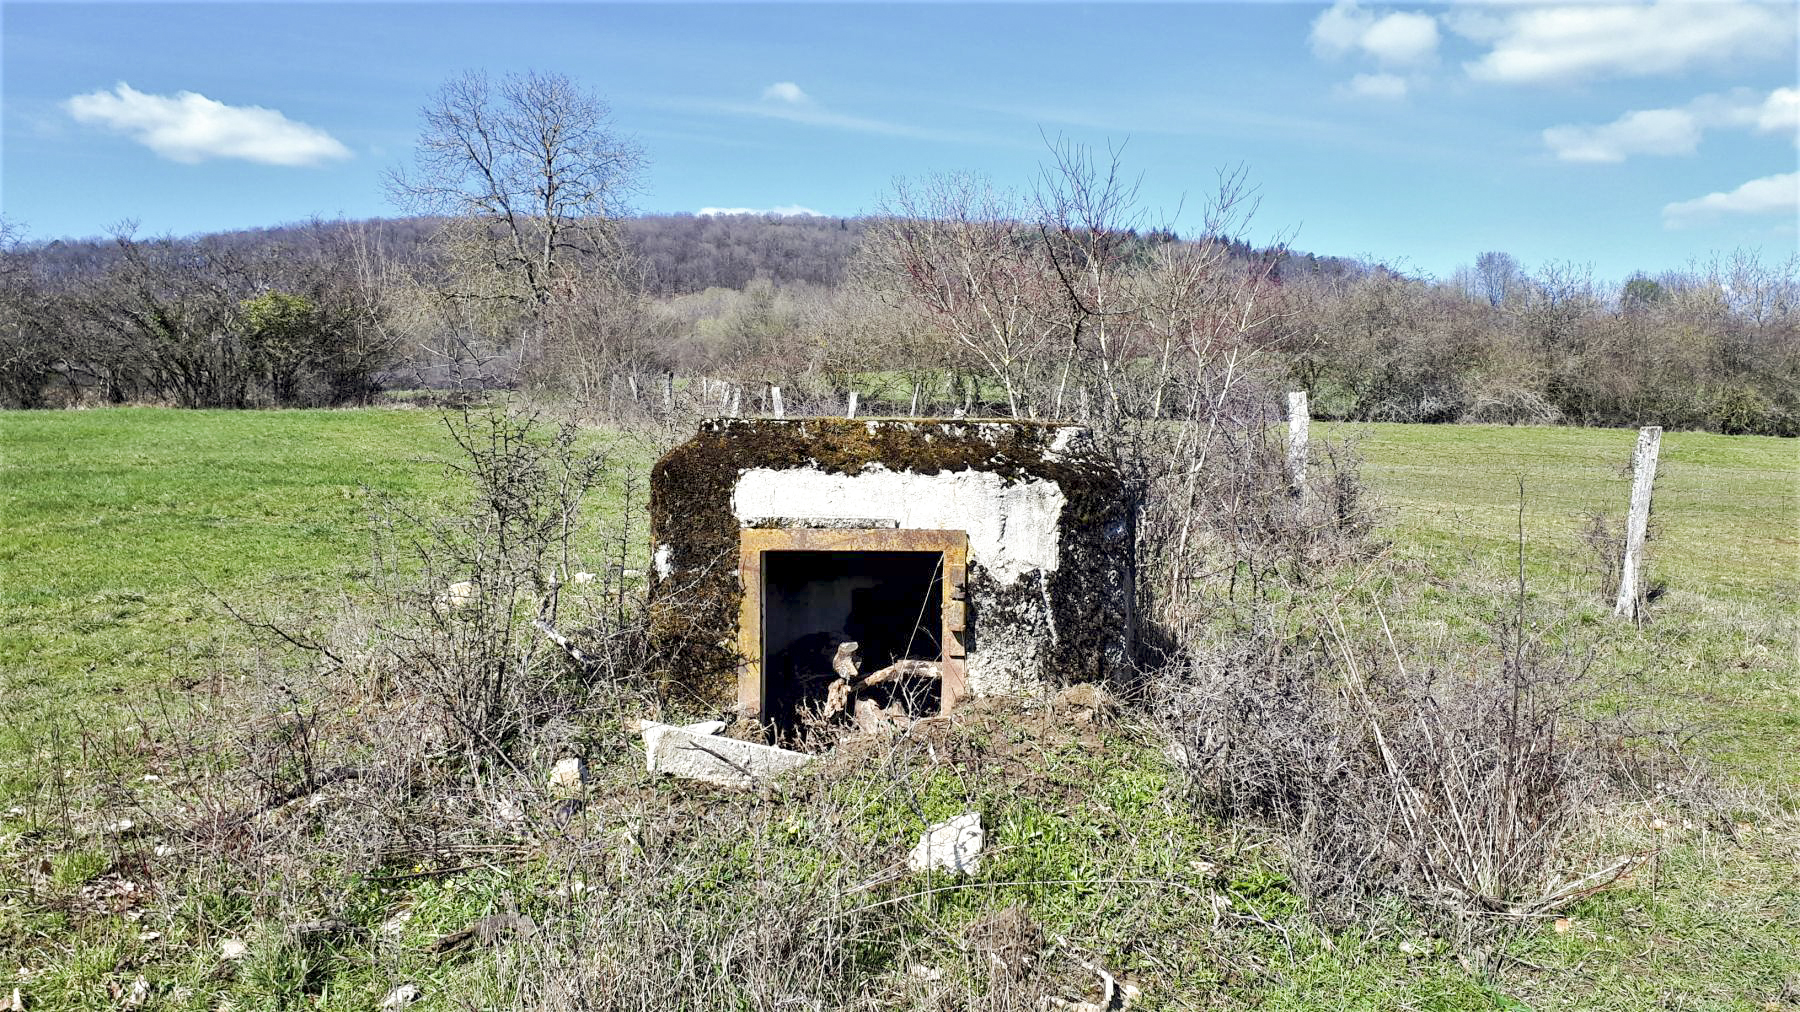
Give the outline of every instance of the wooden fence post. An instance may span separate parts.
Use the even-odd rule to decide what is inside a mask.
[[[1661,426],[1647,426],[1640,429],[1633,457],[1633,479],[1620,584],[1615,605],[1615,616],[1627,615],[1636,620],[1643,597],[1643,550],[1651,508],[1662,430]]]
[[[663,374],[662,389],[665,414],[672,417],[674,412],[674,379],[673,372]]]
[[[1303,494],[1306,487],[1307,457],[1310,422],[1308,395],[1303,391],[1288,393],[1288,464],[1292,483],[1296,492]]]
[[[847,411],[846,418],[853,419],[856,417],[859,396],[857,391],[851,390],[848,395]]]
[[[772,414],[774,418],[780,419],[785,417],[782,397],[780,386],[770,386],[770,398]]]

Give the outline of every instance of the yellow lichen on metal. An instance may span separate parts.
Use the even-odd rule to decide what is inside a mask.
[[[962,643],[965,628],[964,587],[967,562],[967,534],[959,530],[835,529],[743,529],[739,539],[739,575],[742,587],[737,634],[739,662],[738,699],[741,713],[761,715],[768,694],[764,679],[763,634],[763,561],[767,552],[935,552],[941,555],[944,575],[942,595],[942,709],[948,711],[967,691],[966,660]]]

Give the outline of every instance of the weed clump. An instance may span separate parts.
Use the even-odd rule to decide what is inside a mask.
[[[1166,658],[1150,679],[1155,708],[1171,734],[1197,806],[1213,818],[1270,827],[1281,835],[1294,883],[1326,923],[1364,923],[1394,898],[1467,938],[1566,906],[1612,883],[1636,864],[1629,856],[1577,867],[1571,844],[1593,830],[1604,802],[1620,798],[1621,772],[1642,763],[1633,743],[1649,739],[1622,716],[1605,717],[1590,657],[1547,647],[1528,620],[1522,556],[1512,601],[1497,593],[1487,645],[1454,652],[1422,648],[1394,632],[1381,589],[1402,585],[1400,570],[1371,539],[1367,502],[1348,455],[1329,452],[1325,494],[1294,487],[1256,442],[1227,443],[1217,468],[1230,477],[1232,496],[1187,525],[1175,545],[1204,544],[1211,558],[1173,553],[1163,565],[1208,575],[1161,587],[1160,613],[1176,618]],[[1596,525],[1589,543],[1605,544],[1606,530]]]

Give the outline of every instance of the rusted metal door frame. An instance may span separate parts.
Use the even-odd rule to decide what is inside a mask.
[[[761,715],[767,698],[763,671],[764,555],[773,551],[850,552],[940,552],[943,566],[940,641],[943,645],[941,694],[942,710],[947,712],[968,692],[965,642],[966,614],[967,533],[960,530],[904,530],[884,529],[745,529],[740,532],[739,572],[742,589],[738,627],[738,702],[742,713]]]

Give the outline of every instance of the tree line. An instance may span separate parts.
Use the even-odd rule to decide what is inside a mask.
[[[1571,264],[1526,269],[1506,253],[1488,252],[1447,280],[1245,240],[1256,197],[1242,170],[1220,173],[1194,227],[1181,230],[1142,207],[1119,154],[1054,141],[1037,177],[1018,189],[966,172],[900,181],[863,217],[628,214],[645,156],[612,128],[605,102],[558,74],[466,75],[449,80],[428,102],[414,162],[389,174],[388,192],[407,217],[358,222],[316,222],[182,239],[141,237],[127,224],[106,240],[25,243],[10,225],[0,248],[0,401],[26,407],[93,401],[237,407],[358,403],[394,386],[527,386],[594,403],[638,399],[650,378],[677,374],[824,401],[880,378],[915,410],[1148,421],[1214,409],[1252,390],[1307,389],[1319,415],[1361,420],[1671,426],[1792,435],[1800,430],[1800,264],[1740,252],[1612,285]]]

